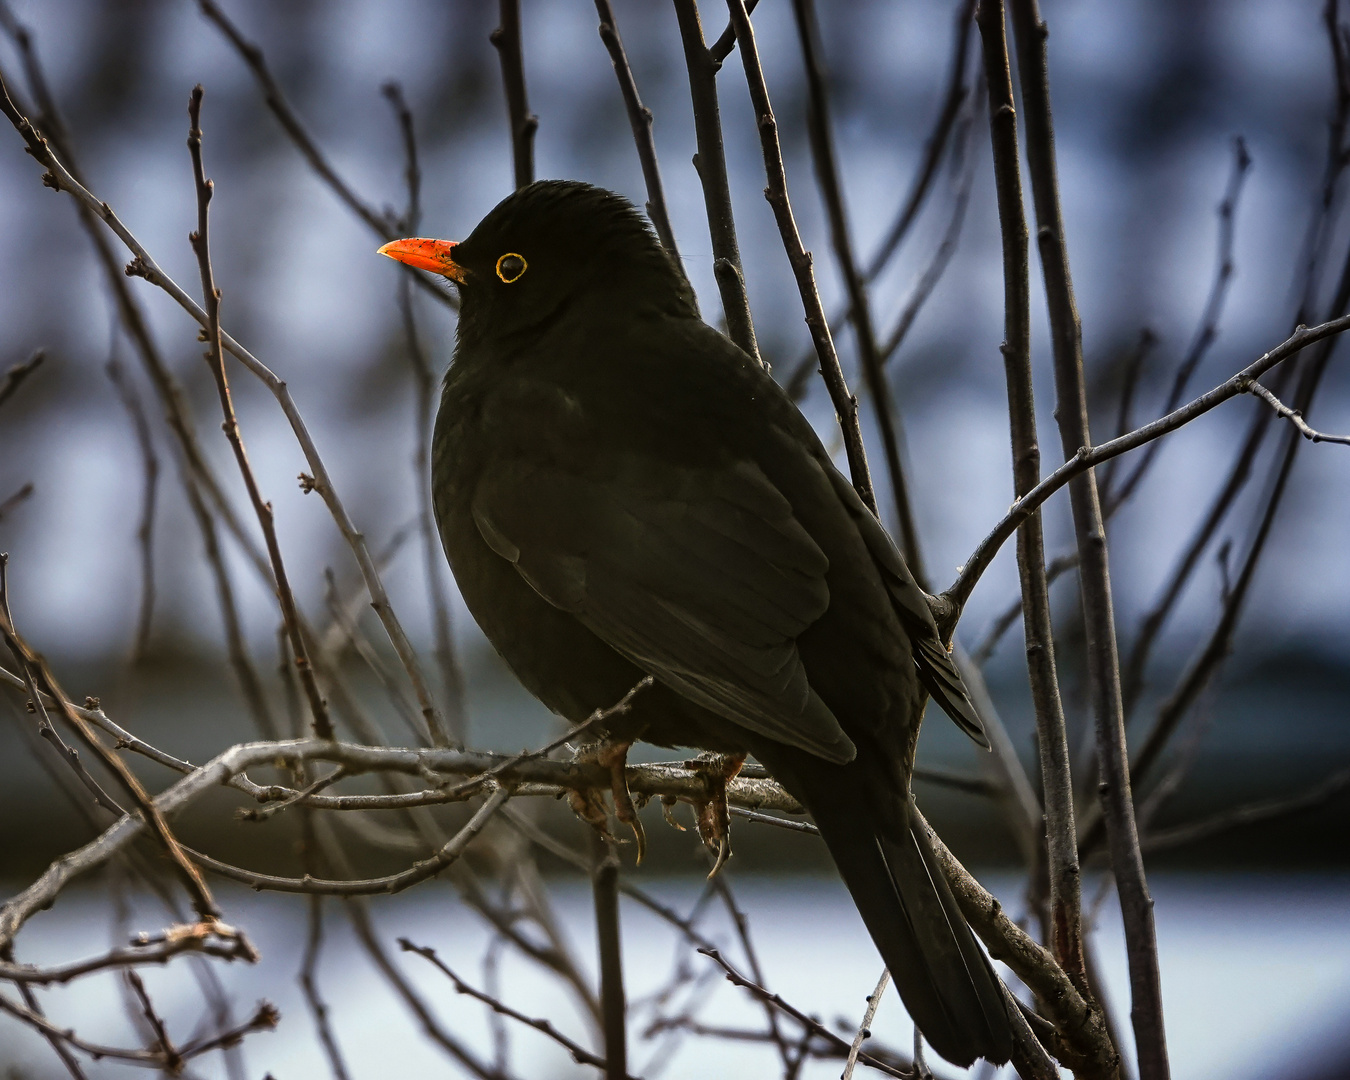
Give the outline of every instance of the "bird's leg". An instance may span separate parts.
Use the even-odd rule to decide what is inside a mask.
[[[706,754],[685,764],[703,777],[707,791],[707,798],[695,802],[698,829],[704,844],[717,852],[716,861],[708,876],[712,878],[722,869],[730,855],[730,818],[727,800],[727,783],[739,773],[744,764],[746,755]]]
[[[601,744],[597,758],[598,763],[610,770],[612,794],[616,818],[632,829],[637,846],[636,864],[641,864],[646,850],[646,840],[644,831],[628,787],[626,776],[627,754],[632,745],[632,741],[607,741]]]

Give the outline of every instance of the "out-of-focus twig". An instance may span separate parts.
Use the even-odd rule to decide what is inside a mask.
[[[647,212],[663,245],[683,274],[678,248],[668,214],[652,131],[653,116],[651,110],[642,104],[634,76],[619,33],[610,0],[594,0],[600,20],[599,35],[609,54],[617,77],[637,149],[647,191]]]
[[[608,1076],[610,1070],[606,1060],[593,1054],[561,1032],[547,1019],[532,1018],[512,1008],[490,994],[479,990],[464,981],[446,964],[441,960],[433,948],[417,945],[405,937],[400,937],[397,942],[403,951],[413,953],[426,959],[449,979],[457,993],[466,995],[487,1005],[496,1014],[510,1018],[543,1034],[567,1050],[577,1064],[586,1065],[604,1070]],[[626,1071],[619,1076],[627,1077]]]
[[[0,381],[0,405],[4,404],[18,389],[21,384],[42,364],[46,356],[45,349],[36,349],[28,359],[12,366],[5,371],[3,377]]]
[[[141,595],[132,655],[134,661],[144,658],[148,650],[155,599],[154,556],[154,524],[157,502],[159,463],[154,447],[151,431],[140,397],[126,376],[119,362],[113,359],[106,365],[105,370],[130,418],[142,461],[144,480],[140,518],[136,534],[141,558]]]

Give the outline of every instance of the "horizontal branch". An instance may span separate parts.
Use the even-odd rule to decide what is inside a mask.
[[[130,946],[114,949],[102,955],[60,965],[44,967],[28,964],[0,962],[0,979],[25,984],[63,984],[85,975],[109,969],[161,964],[183,953],[192,952],[227,960],[250,959],[251,954],[247,941],[240,938],[232,927],[218,921],[175,926],[154,937],[143,935]]]

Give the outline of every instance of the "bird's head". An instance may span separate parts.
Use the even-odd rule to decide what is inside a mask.
[[[394,241],[381,247],[378,252],[410,266],[442,275],[455,283],[461,297],[460,333],[497,339],[549,325],[576,306],[599,312],[654,310],[677,316],[698,316],[693,293],[679,268],[660,243],[644,217],[623,197],[589,184],[567,181],[539,181],[520,189],[499,203],[462,242],[415,238]]]

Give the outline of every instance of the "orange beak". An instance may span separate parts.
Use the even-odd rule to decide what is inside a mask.
[[[416,268],[440,274],[460,283],[464,282],[467,272],[464,267],[456,263],[452,253],[457,244],[453,241],[419,238],[407,238],[388,243],[379,248],[377,253]]]

